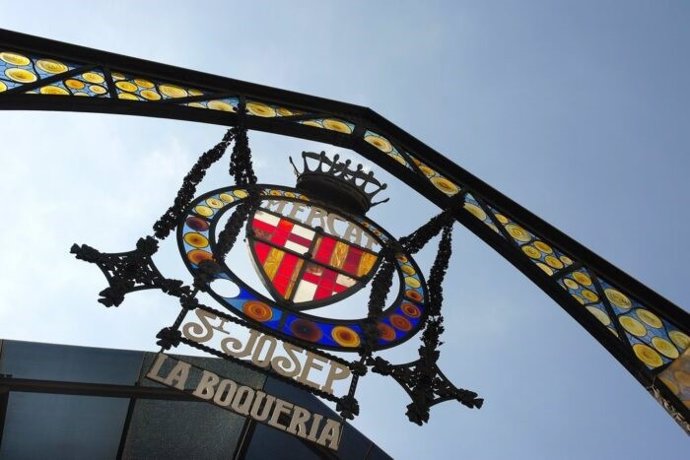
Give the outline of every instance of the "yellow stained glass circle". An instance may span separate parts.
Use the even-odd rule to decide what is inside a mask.
[[[275,117],[276,113],[275,109],[265,104],[256,102],[248,102],[246,105],[247,110],[250,114],[261,117]]]
[[[586,289],[582,290],[581,295],[586,299],[591,302],[598,302],[599,298],[597,294],[590,290]]]
[[[50,85],[52,86],[47,86],[40,88],[40,93],[44,95],[70,95],[69,91],[63,88]]]
[[[17,66],[24,66],[29,65],[30,59],[20,54],[11,52],[0,52],[0,59],[9,64]]]
[[[654,328],[662,328],[663,324],[659,317],[653,313],[645,309],[639,308],[635,310],[636,315],[645,323],[650,326]]]
[[[478,219],[483,221],[484,220],[485,220],[487,216],[484,210],[480,207],[471,203],[465,203],[464,208]]]
[[[299,122],[304,125],[320,128],[324,128],[323,127],[320,122],[319,122],[315,120],[309,120],[305,121]]]
[[[339,120],[333,119],[326,119],[322,121],[324,128],[331,130],[343,133],[350,134],[352,133],[352,128],[347,124]]]
[[[201,108],[205,109],[208,108],[201,103],[197,102],[196,102],[186,103],[187,106],[197,108]]]
[[[105,78],[100,74],[93,72],[87,72],[81,75],[83,79],[90,83],[97,84],[101,84],[105,82]]]
[[[293,112],[292,111],[288,109],[283,107],[280,107],[276,109],[277,113],[281,116],[289,116],[293,115]]]
[[[68,79],[64,81],[64,83],[68,88],[77,90],[85,88],[85,84],[81,81],[74,79]]]
[[[507,224],[506,229],[512,238],[518,241],[527,242],[532,239],[531,235],[524,229],[520,226],[516,224]]]
[[[194,208],[194,209],[196,213],[204,217],[209,217],[213,215],[213,210],[207,206],[199,205]]]
[[[571,265],[574,262],[570,258],[564,255],[563,255],[559,257],[563,264],[567,266]]]
[[[410,287],[415,289],[420,287],[421,285],[420,281],[416,278],[409,276],[405,278],[405,282],[406,286]]]
[[[219,195],[219,198],[223,201],[227,203],[230,203],[234,201],[235,199],[232,195],[225,193],[223,193]]]
[[[609,301],[615,306],[624,309],[631,309],[632,304],[628,297],[619,291],[613,288],[607,288],[604,292]]]
[[[407,163],[404,158],[400,155],[396,155],[392,153],[388,156],[390,156],[395,160],[401,164],[404,165],[408,164]]]
[[[553,270],[548,266],[540,262],[535,264],[548,275],[551,276],[553,275]]]
[[[633,345],[633,350],[638,359],[644,363],[651,368],[655,368],[661,366],[663,363],[661,356],[652,348],[644,344],[637,343]]]
[[[212,253],[202,249],[193,249],[187,253],[188,260],[194,264],[199,264],[207,260],[212,261],[213,257]]]
[[[153,90],[147,89],[140,91],[140,95],[146,99],[152,101],[160,100],[162,98],[161,97],[158,93]]]
[[[158,86],[161,93],[165,96],[172,98],[179,98],[187,96],[187,91],[179,86],[167,84],[163,84]]]
[[[139,99],[136,95],[129,93],[119,93],[118,96],[118,98],[124,100],[128,100],[139,101]],[[95,86],[96,85],[92,85],[91,89],[93,90],[93,86]]]
[[[366,142],[372,145],[381,151],[385,153],[391,152],[393,148],[390,142],[386,139],[382,137],[377,135],[370,134],[364,137],[364,139]]]
[[[425,176],[429,177],[429,178],[434,176],[437,174],[434,170],[427,166],[422,164],[418,165],[418,166],[420,170]]]
[[[436,176],[431,179],[432,184],[438,189],[447,195],[453,195],[458,193],[459,189],[457,185],[445,178],[440,176]]]
[[[115,83],[116,87],[124,91],[131,92],[136,92],[138,89],[137,85],[127,81],[119,81]]]
[[[217,209],[221,209],[224,205],[224,204],[221,200],[213,198],[210,198],[206,200],[207,205],[212,208]]]
[[[188,92],[190,96],[201,96],[205,94],[201,91],[197,89],[188,89]]]
[[[410,265],[403,265],[402,264],[401,269],[406,275],[414,275],[416,272],[414,268]]]
[[[295,198],[296,196],[296,194],[292,192],[286,192],[285,191],[284,196],[290,198]]]
[[[335,326],[331,332],[331,336],[335,342],[342,346],[347,347],[356,347],[360,345],[360,338],[356,331],[348,327],[344,326]]]
[[[571,289],[575,290],[579,288],[579,285],[573,280],[569,278],[564,278],[563,281],[566,286],[570,289]]]
[[[23,84],[35,82],[37,79],[36,75],[32,72],[24,69],[18,68],[10,68],[5,70],[5,75],[12,80]]]
[[[234,107],[230,104],[226,102],[218,100],[212,100],[207,103],[208,108],[212,110],[225,111],[229,112],[233,112],[235,111]]]
[[[67,66],[61,62],[55,60],[47,59],[41,59],[36,62],[36,66],[40,69],[46,72],[56,74],[64,72],[68,70]]]
[[[549,255],[545,257],[544,261],[551,267],[555,269],[562,269],[564,266],[562,262],[559,259],[552,255]]]
[[[189,232],[184,235],[184,241],[190,245],[197,248],[203,248],[208,246],[209,242],[207,238],[199,233],[195,232]]]
[[[508,223],[509,221],[504,215],[497,213],[496,212],[495,216],[498,221],[502,224],[504,225]]]
[[[580,284],[584,286],[588,286],[592,285],[592,281],[590,277],[586,274],[582,272],[576,272],[573,272],[571,276]]]
[[[75,92],[77,93],[73,93],[73,96],[89,97],[89,94],[82,92]]]
[[[647,330],[643,324],[639,321],[629,316],[620,316],[619,321],[626,331],[635,336],[640,337],[647,335]]]
[[[690,347],[690,337],[682,332],[675,330],[671,330],[668,335],[673,342],[678,348],[678,349],[682,351]]]
[[[126,78],[122,73],[116,72],[112,72],[111,75],[114,81],[115,80],[122,80]]]
[[[0,92],[6,91],[7,89],[7,88],[6,84],[1,81],[0,82]]]
[[[90,85],[89,88],[92,92],[98,95],[105,94],[107,91],[104,87],[99,85],[93,84],[94,85]]]
[[[136,78],[138,79],[134,79],[134,83],[138,86],[144,89],[150,89],[154,87],[154,83],[148,80],[142,79]]]
[[[671,359],[675,359],[679,357],[679,353],[675,346],[667,340],[661,337],[653,337],[651,341],[654,348],[663,355]]]
[[[607,326],[612,323],[609,317],[607,313],[596,307],[592,306],[585,307],[592,315],[596,317],[596,319],[600,321],[603,325]]]
[[[235,190],[233,193],[236,197],[242,199],[247,197],[248,195],[248,193],[244,190]]]
[[[541,241],[538,240],[534,242],[534,246],[538,249],[546,254],[550,254],[554,251],[553,250],[549,245]]]
[[[529,257],[535,259],[540,259],[542,254],[541,253],[541,252],[534,247],[530,245],[525,245],[520,249]]]

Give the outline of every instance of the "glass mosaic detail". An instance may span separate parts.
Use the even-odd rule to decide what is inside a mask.
[[[341,119],[335,118],[315,118],[308,120],[302,120],[297,123],[299,123],[308,126],[334,131],[345,134],[350,134],[354,131],[355,125],[352,123]]]
[[[448,196],[454,196],[460,192],[460,187],[455,183],[451,181],[435,170],[420,161],[414,157],[411,157],[413,161],[422,173],[424,174],[434,187]]]
[[[670,322],[654,313],[651,308],[641,303],[626,293],[599,278],[598,283],[603,294],[610,305],[615,315],[613,319],[622,327],[636,357],[650,369],[655,369],[669,363],[678,358],[688,347],[687,335]]]
[[[356,351],[364,339],[363,328],[367,317],[347,320],[324,318],[281,306],[252,289],[234,274],[230,268],[224,267],[210,286],[210,294],[230,311],[284,336],[311,343],[320,347],[343,351]],[[185,218],[185,224],[178,226],[178,243],[186,265],[194,274],[204,260],[214,260],[213,250],[216,227],[221,217],[247,197],[247,192],[240,188],[231,187],[207,193],[193,201]],[[426,315],[427,294],[424,280],[416,263],[406,254],[398,254],[396,258],[397,269],[401,280],[399,296],[386,308],[377,327],[381,332],[376,349],[392,347],[414,336],[421,326]],[[272,200],[281,199],[309,203],[309,198],[293,189],[272,187],[263,190],[262,194]],[[353,221],[366,228],[368,232],[380,239],[380,244],[393,238],[374,223],[363,217],[356,217]],[[239,288],[239,294],[233,297],[224,296],[215,290],[213,285],[219,281],[235,283]],[[357,267],[351,266],[351,277],[364,276],[359,270],[362,259],[358,259]],[[344,257],[343,268],[349,259]],[[276,275],[281,268],[276,265]]]
[[[50,59],[7,50],[4,50],[0,52],[0,92],[2,92],[29,84],[32,84],[51,77],[73,70],[78,67],[76,64],[70,63],[60,60]],[[42,94],[61,94],[61,90],[46,89]]]
[[[93,69],[89,71],[74,75],[61,81],[54,82],[48,85],[28,91],[27,94],[57,95],[89,97],[100,97],[109,98],[110,96],[104,73],[99,70]]]
[[[281,106],[257,101],[249,99],[246,104],[247,113],[252,116],[262,117],[266,118],[285,117],[301,115],[303,112],[292,108],[288,108]]]
[[[412,170],[412,168],[404,157],[392,143],[385,137],[372,131],[367,130],[364,135],[364,140],[402,165]]]
[[[205,92],[198,89],[185,87],[170,83],[157,81],[143,77],[127,75],[121,72],[112,72],[112,77],[116,92],[118,98],[123,100],[142,101],[149,101],[153,102],[163,100],[178,99],[205,95]]]
[[[486,225],[499,235],[503,236],[500,232],[498,228],[478,201],[474,197],[472,194],[468,193],[465,196],[464,209]]]
[[[378,257],[372,252],[356,244],[329,233],[325,229],[321,231],[287,217],[280,213],[261,208],[250,217],[248,241],[257,271],[273,295],[298,305],[317,305],[324,302],[329,303],[352,294],[361,288],[363,283],[377,265]]]
[[[572,259],[553,245],[548,243],[495,209],[489,208],[523,255],[535,264],[548,276],[553,278],[604,327],[613,335],[630,346],[631,353],[650,371],[671,366],[690,345],[690,340],[685,333],[657,314],[648,306],[642,304],[629,295],[600,277],[594,276],[587,267],[582,266],[578,267]],[[483,217],[479,210],[473,208],[476,217]],[[675,378],[675,374],[668,374],[668,379]]]
[[[229,97],[222,99],[212,99],[204,101],[196,101],[184,103],[185,106],[197,108],[228,112],[237,112],[237,108],[239,104],[239,97]]]

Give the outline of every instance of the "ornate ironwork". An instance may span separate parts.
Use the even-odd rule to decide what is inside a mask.
[[[339,162],[340,156],[336,154],[331,161],[323,151],[319,154],[311,152],[302,152],[303,168],[302,172],[298,171],[290,157],[291,163],[297,176],[297,189],[308,195],[313,194],[324,197],[324,201],[331,203],[337,207],[353,214],[364,215],[373,205],[387,202],[388,198],[372,205],[372,198],[377,194],[387,188],[387,184],[382,183],[374,177],[373,171],[363,172],[363,164],[358,164],[354,170],[350,168],[351,161]],[[310,168],[307,159],[317,160],[318,162],[314,167]]]
[[[248,128],[328,143],[353,150],[392,173],[441,208],[446,210],[451,199],[463,202],[463,207],[453,212],[453,217],[508,260],[553,299],[598,341],[646,388],[656,385],[685,424],[690,420],[690,387],[672,377],[661,382],[657,377],[680,358],[690,345],[690,315],[683,310],[514,202],[510,199],[370,109],[164,65],[7,31],[0,30],[1,61],[0,66],[0,109],[89,111],[170,118],[234,126],[239,122],[238,110],[242,102],[246,104]],[[90,97],[52,97],[56,95]]]
[[[73,245],[71,251],[78,259],[97,264],[107,279],[109,286],[99,293],[101,297],[98,301],[107,307],[118,306],[122,303],[126,294],[140,290],[153,289],[159,289],[170,295],[182,297],[191,292],[188,288],[184,287],[181,281],[165,278],[155,265],[151,258],[158,248],[158,242],[152,236],[139,239],[135,250],[118,253],[103,253],[87,245]]]

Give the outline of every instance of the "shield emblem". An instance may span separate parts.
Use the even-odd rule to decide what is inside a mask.
[[[248,220],[247,240],[256,270],[265,285],[276,301],[300,310],[327,305],[353,294],[363,287],[371,276],[378,261],[377,254],[320,227],[313,228],[276,212],[265,209],[258,209]]]

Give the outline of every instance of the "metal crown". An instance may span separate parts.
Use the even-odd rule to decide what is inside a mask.
[[[358,164],[354,170],[350,168],[352,162],[348,159],[343,162],[339,162],[340,156],[335,154],[332,161],[323,151],[319,154],[312,152],[302,152],[303,164],[303,171],[300,173],[290,157],[290,161],[297,177],[297,189],[310,196],[335,205],[346,211],[356,214],[363,215],[373,206],[386,202],[387,199],[372,204],[372,198],[381,191],[387,188],[387,184],[382,183],[374,177],[374,173],[371,171],[364,173],[362,164]],[[310,168],[308,159],[319,161],[314,168]]]

